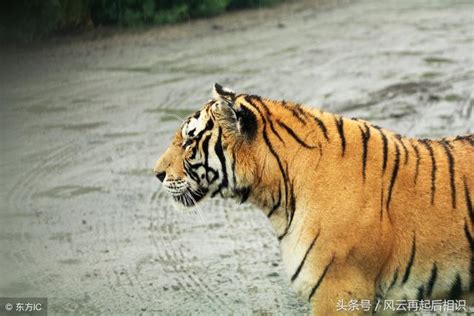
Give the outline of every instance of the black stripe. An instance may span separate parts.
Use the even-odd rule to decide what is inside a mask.
[[[302,112],[301,108],[298,107],[293,105],[288,105],[286,101],[282,101],[281,104],[284,108],[290,111],[294,117],[304,125],[306,125],[306,123],[302,117],[301,118]],[[304,111],[303,113],[305,114]]]
[[[269,126],[272,131],[282,143],[285,143],[281,136],[279,134],[275,129],[271,118],[271,114],[268,108],[259,96],[253,95],[248,95],[243,98],[248,102],[248,103],[256,109],[263,119],[264,117],[266,118],[265,122],[269,121],[268,122]],[[254,99],[258,101],[261,106],[265,111],[265,117],[263,114],[255,105],[252,100],[253,99]]]
[[[467,136],[465,137],[465,141],[466,141],[472,146],[474,146],[474,136],[472,135]]]
[[[454,281],[453,281],[449,296],[449,299],[458,299],[461,297],[462,291],[462,283],[461,278],[459,273],[457,273]]]
[[[282,240],[288,233],[292,223],[296,209],[295,206],[296,200],[294,192],[294,185],[292,181],[290,188],[289,207],[287,205],[287,209],[289,209],[287,221],[287,225],[282,235],[278,236],[278,240]],[[286,174],[288,174],[288,170],[286,168]]]
[[[411,143],[412,146],[414,150],[416,158],[416,163],[415,172],[414,183],[416,186],[419,170],[420,155],[419,150],[416,144]]]
[[[193,137],[196,130],[196,128],[195,128],[190,131],[188,131],[187,135],[191,137]]]
[[[201,149],[202,147],[203,154],[205,159],[204,164],[206,171],[206,179],[208,182],[209,184],[210,179],[208,178],[207,171],[209,165],[208,164],[208,160],[209,154],[208,150],[210,138],[211,138],[211,133],[204,138]]]
[[[222,168],[222,174],[223,178],[219,186],[218,192],[219,191],[220,193],[222,188],[226,188],[228,185],[228,178],[227,173],[226,162],[222,146],[222,129],[223,128],[219,127],[217,140],[215,144],[214,149],[220,161]]]
[[[284,140],[282,138],[279,133],[275,130],[273,123],[269,117],[269,124],[272,131],[283,144],[285,144]]]
[[[294,103],[294,108],[297,113],[298,113],[298,116],[302,117],[300,116],[302,116],[305,120],[308,116],[307,112],[303,109],[302,110],[301,104],[297,103],[295,105]],[[305,122],[302,124],[306,125],[306,122]]]
[[[327,129],[322,120],[315,116],[314,115],[314,120],[315,120],[318,126],[321,130],[322,131],[325,138],[329,143],[328,133],[327,135]]]
[[[192,170],[191,165],[186,161],[184,161],[183,166],[184,164],[184,169],[186,172],[186,174],[199,184],[200,184],[201,180],[198,174]],[[207,175],[207,172],[206,173]]]
[[[198,149],[198,146],[196,145],[192,147],[191,156],[190,155],[189,160],[191,160],[195,159]]]
[[[393,277],[392,280],[392,281],[388,289],[388,290],[392,289],[395,285],[397,281],[398,277],[399,271],[398,267],[397,267]]]
[[[258,132],[258,125],[257,120],[255,114],[247,107],[242,104],[237,112],[236,110],[237,123],[239,130],[245,137],[248,142],[252,141],[256,136]]]
[[[456,210],[456,197],[455,176],[455,161],[448,143],[445,141],[441,141],[441,143],[446,153],[448,160],[449,166],[450,180],[451,192],[452,208]]]
[[[470,219],[471,225],[474,225],[474,214],[471,199],[469,188],[468,188],[465,177],[463,179],[465,198],[466,206]]]
[[[219,186],[212,194],[211,192],[211,196],[212,198],[216,196],[217,194],[222,193],[221,190],[221,186]]]
[[[311,301],[311,299],[322,282],[329,268],[333,262],[335,258],[334,255],[331,260],[325,268],[322,274],[315,285],[312,289],[309,296],[308,300]]]
[[[237,187],[236,174],[235,168],[236,160],[235,151],[235,147],[232,151],[232,167],[231,165],[232,170],[233,186],[234,188]]]
[[[296,199],[294,189],[294,181],[291,182],[290,193],[290,199],[289,204],[290,214],[290,218],[288,223],[287,230],[289,229],[293,220],[296,209],[295,204],[296,206]],[[288,172],[288,166],[286,169],[286,174],[290,174]]]
[[[309,253],[313,247],[320,234],[320,231],[318,231],[318,232],[308,248],[302,260],[294,273],[291,278],[291,281],[294,282],[294,281],[298,276],[302,268],[307,257]]]
[[[409,261],[406,268],[405,273],[402,280],[402,284],[405,284],[408,280],[410,275],[411,269],[413,265],[415,257],[416,251],[416,237],[414,234],[413,238],[412,243],[411,253]]]
[[[346,143],[343,126],[343,118],[339,116],[339,120],[335,115],[335,121],[339,136],[340,136],[341,142],[342,151],[342,155],[344,158]]]
[[[474,239],[470,232],[469,231],[468,225],[466,221],[465,220],[464,231],[469,244],[472,253],[474,250]]]
[[[274,204],[274,205],[268,214],[268,217],[269,219],[280,206],[281,204],[281,189],[279,184],[278,189],[278,199],[276,204]]]
[[[282,164],[269,139],[266,130],[266,120],[259,108],[253,103],[252,98],[251,96],[245,96],[245,99],[247,103],[251,106],[258,112],[262,119],[263,127],[263,137],[266,145],[276,160],[282,175],[283,181],[285,188],[285,203],[288,203],[288,178],[285,172]],[[265,107],[263,103],[258,99],[257,99],[261,105]]]
[[[206,124],[205,128],[198,133],[195,137],[192,138],[196,139],[200,139],[205,132],[213,129],[214,125],[214,124],[213,120],[209,119]]]
[[[201,113],[201,111],[196,111],[192,116],[193,118],[198,119]]]
[[[437,278],[437,267],[436,263],[434,263],[432,268],[430,278],[428,282],[427,289],[427,297],[431,297],[432,292]]]
[[[380,133],[383,143],[383,172],[384,174],[387,166],[388,147],[388,140],[385,134],[381,128],[377,126],[374,126]]]
[[[270,141],[266,132],[266,123],[267,121],[258,107],[252,102],[252,97],[256,99],[260,105],[264,108],[268,116],[268,121],[271,126],[272,124],[271,115],[269,110],[267,106],[263,102],[260,97],[256,96],[245,97],[245,100],[258,111],[262,118],[264,130],[263,128],[263,137],[266,144],[272,154],[275,158],[277,162],[284,181],[285,189],[285,203],[288,204],[288,177],[284,170],[283,165],[279,157],[274,149],[272,144]]]
[[[451,141],[446,138],[442,138],[441,141],[445,143],[445,145],[447,145],[450,149],[454,149],[454,147],[451,143]]]
[[[288,134],[289,134],[301,145],[306,148],[311,149],[315,148],[318,146],[309,145],[305,143],[302,139],[298,137],[292,129],[284,123],[279,120],[277,120],[277,123],[286,130]]]
[[[252,102],[251,104],[251,99],[254,98],[258,101],[265,111],[266,115],[267,116],[265,116],[272,131],[283,144],[285,144],[284,140],[276,130],[273,124],[273,122],[271,118],[271,114],[268,108],[263,102],[259,96],[255,96],[253,95],[251,96],[246,96],[244,99],[248,102],[253,106],[255,107],[255,106]],[[263,115],[259,109],[257,109],[257,110],[262,117],[263,119]]]
[[[437,168],[433,150],[430,143],[430,140],[425,139],[421,139],[423,140],[420,140],[420,143],[424,145],[424,146],[428,151],[431,158],[432,165],[431,180],[431,205],[435,204],[434,203],[434,200],[436,188],[436,174]]]
[[[359,125],[359,128],[361,133],[363,149],[362,158],[362,170],[363,180],[365,183],[366,175],[366,168],[367,158],[368,146],[368,142],[370,138],[370,130],[368,126],[364,123],[365,128],[365,132]]]
[[[466,142],[472,146],[474,146],[474,135],[465,135],[463,136],[457,136],[455,139],[455,141],[459,141]]]
[[[251,191],[250,187],[246,186],[248,187],[239,188],[235,189],[234,193],[241,198],[240,204],[241,202],[241,204],[245,202],[246,202],[250,195]]]
[[[471,276],[470,282],[469,291],[472,292],[474,291],[474,254],[471,254],[470,272],[470,276]]]
[[[404,164],[407,164],[408,162],[409,153],[407,148],[404,142],[403,141],[403,137],[399,134],[397,134],[396,137],[402,146],[403,147],[405,159],[404,160]]]
[[[417,300],[419,301],[423,300],[425,296],[425,293],[424,286],[422,285],[418,287],[417,296]]]
[[[393,189],[394,184],[396,180],[398,174],[400,157],[400,152],[398,144],[394,141],[395,149],[395,158],[394,165],[391,178],[389,187],[388,192],[387,204],[386,206],[388,212],[389,208],[389,207],[392,195]]]

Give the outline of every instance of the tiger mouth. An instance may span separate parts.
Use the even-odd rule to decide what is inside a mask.
[[[194,190],[189,188],[183,192],[178,194],[174,193],[171,193],[172,196],[174,200],[187,207],[191,207],[197,204],[208,192],[208,190],[206,189],[199,188],[198,190]]]

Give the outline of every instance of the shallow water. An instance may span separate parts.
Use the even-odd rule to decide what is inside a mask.
[[[309,305],[295,296],[282,266],[277,242],[264,215],[254,208],[217,199],[204,202],[199,211],[176,211],[151,172],[154,162],[167,146],[181,118],[194,111],[209,98],[212,83],[220,82],[238,91],[300,102],[347,115],[360,117],[409,136],[434,137],[473,132],[474,40],[474,3],[455,1],[411,1],[407,0],[325,4],[296,3],[265,10],[246,12],[159,30],[120,34],[101,40],[85,40],[2,52],[0,68],[1,135],[0,296],[48,296],[51,314],[81,313],[123,314],[152,313],[175,314],[301,314],[309,311]]]

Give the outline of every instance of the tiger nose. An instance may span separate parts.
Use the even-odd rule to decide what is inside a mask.
[[[166,176],[166,172],[160,172],[156,174],[156,177],[162,182],[163,182]]]

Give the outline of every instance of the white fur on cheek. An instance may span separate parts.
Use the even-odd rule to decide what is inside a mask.
[[[198,124],[198,120],[194,118],[192,118],[189,122],[186,129],[186,133],[187,133],[192,130],[197,128]]]

